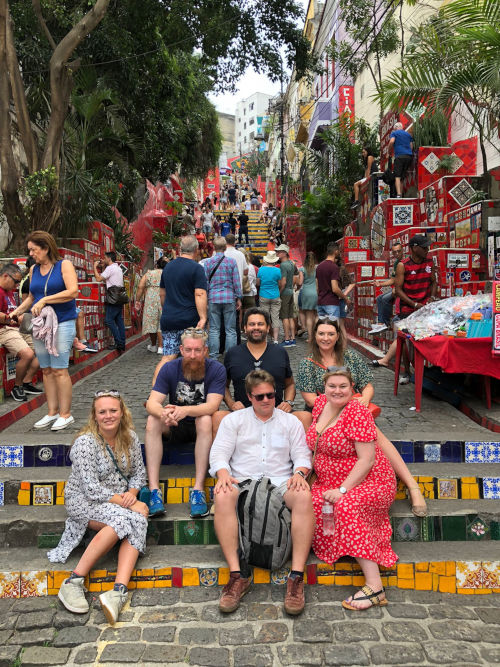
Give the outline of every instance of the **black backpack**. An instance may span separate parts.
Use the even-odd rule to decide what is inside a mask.
[[[239,550],[241,573],[248,571],[247,564],[270,570],[280,569],[288,560],[292,550],[291,529],[291,513],[284,502],[281,494],[276,486],[272,484],[269,478],[265,477],[259,480],[246,480],[241,483],[237,509],[239,524]]]

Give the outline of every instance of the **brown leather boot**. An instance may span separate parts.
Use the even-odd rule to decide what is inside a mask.
[[[294,578],[289,577],[287,583],[287,590],[284,603],[284,608],[287,613],[291,615],[296,615],[301,614],[305,606],[304,583],[303,578],[296,577]]]
[[[229,613],[235,611],[239,606],[241,598],[248,592],[250,585],[250,579],[246,578],[242,578],[240,574],[235,575],[231,574],[228,582],[224,587],[219,602],[219,608],[222,613]]]

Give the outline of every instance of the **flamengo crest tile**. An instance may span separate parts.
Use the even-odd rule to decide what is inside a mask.
[[[460,207],[465,206],[475,193],[475,190],[464,177],[457,185],[449,190],[449,193]]]
[[[500,477],[483,477],[483,499],[500,499]]]
[[[23,467],[23,446],[0,446],[0,467]]]
[[[413,205],[393,205],[393,226],[411,226],[413,221]]]

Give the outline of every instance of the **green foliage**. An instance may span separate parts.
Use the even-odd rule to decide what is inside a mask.
[[[460,163],[460,162],[457,156],[449,154],[446,154],[441,157],[439,161],[438,166],[439,170],[451,174],[455,172]]]
[[[426,112],[421,118],[417,118],[412,126],[413,142],[416,149],[425,146],[448,146],[448,134],[449,118],[446,114],[439,110],[432,112]]]
[[[266,172],[267,162],[267,154],[263,152],[254,151],[249,156],[245,166],[245,172],[251,180],[256,180],[259,175],[264,176]]]
[[[33,210],[34,206],[41,201],[50,198],[54,189],[58,184],[58,180],[55,168],[56,167],[52,166],[45,169],[39,170],[31,174],[25,175],[22,185],[22,192],[26,199],[24,207],[28,214]]]

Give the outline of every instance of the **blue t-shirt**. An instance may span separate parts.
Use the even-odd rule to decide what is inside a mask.
[[[220,232],[222,237],[224,237],[231,232],[231,227],[230,223],[225,220],[221,224]]]
[[[186,379],[183,374],[182,367],[183,357],[163,364],[158,374],[153,390],[168,396],[168,402],[173,405],[185,406],[190,405],[198,405],[206,402],[208,394],[217,394],[224,395],[226,384],[226,371],[224,365],[216,360],[208,358],[205,361],[205,377],[201,380],[191,381]],[[186,420],[193,421],[195,417],[185,417]]]
[[[261,280],[259,292],[260,297],[268,299],[276,299],[280,297],[279,284],[281,277],[281,272],[279,268],[275,266],[261,266],[258,271],[257,277]]]
[[[391,133],[390,138],[395,138],[394,149],[394,156],[396,157],[400,155],[412,155],[412,150],[411,145],[413,138],[411,134],[404,130],[395,130]]]
[[[166,265],[163,270],[159,287],[165,289],[165,299],[162,311],[160,326],[162,331],[178,331],[196,325],[200,319],[196,308],[194,293],[195,289],[207,290],[207,281],[203,267],[194,261],[183,257],[179,257]]]

